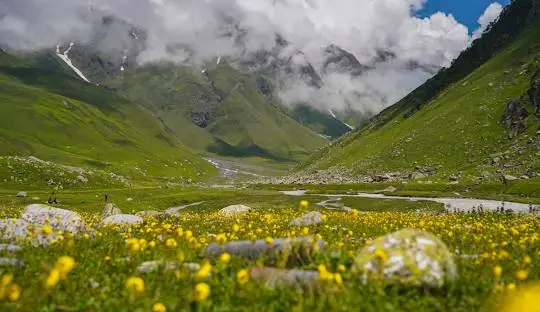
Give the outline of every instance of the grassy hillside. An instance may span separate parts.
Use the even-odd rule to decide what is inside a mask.
[[[15,58],[3,54],[0,58],[0,145],[0,155],[33,156],[58,163],[80,166],[113,172],[130,178],[145,179],[152,177],[166,177],[169,181],[180,182],[188,178],[195,179],[213,173],[214,169],[203,160],[189,151],[172,135],[158,123],[148,110],[100,88],[58,73],[29,67],[22,67]]]
[[[534,21],[540,12],[538,2],[529,0],[517,0],[507,9],[497,24],[493,25],[490,32],[477,41],[455,61],[452,67],[442,72],[405,98],[373,119],[370,125],[352,133],[318,153],[299,168],[306,171],[336,167],[345,167],[357,174],[372,174],[396,171],[413,172],[419,168],[430,167],[434,178],[446,179],[451,176],[457,176],[461,181],[474,180],[481,176],[486,179],[498,179],[504,174],[535,176],[540,170],[540,143],[538,111],[528,94],[533,77],[537,77],[540,66],[540,24]],[[513,35],[502,36],[507,42],[497,54],[494,45],[488,45],[500,31]],[[484,52],[493,57],[467,74],[469,68],[482,60],[478,47],[484,47]],[[519,31],[501,27],[518,23],[515,18],[521,21],[529,20],[527,25],[514,25]],[[449,85],[439,90],[432,82],[439,81],[441,86]],[[517,108],[509,105],[513,100],[519,101]],[[510,126],[505,128],[505,119]]]
[[[259,92],[249,77],[222,63],[221,65],[208,71],[207,76],[191,69],[166,64],[146,66],[127,73],[123,76],[110,79],[106,83],[132,99],[136,99],[153,111],[171,133],[190,148],[206,155],[215,155],[223,157],[259,158],[282,162],[295,161],[306,158],[326,141],[311,130],[301,125],[284,113],[278,104],[274,103]]]

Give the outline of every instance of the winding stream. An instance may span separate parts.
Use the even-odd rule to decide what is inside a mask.
[[[331,199],[338,199],[342,197],[355,197],[379,199],[401,200],[418,201],[430,201],[444,204],[447,210],[451,212],[457,211],[462,212],[472,211],[474,209],[478,209],[478,207],[482,207],[484,211],[495,211],[503,206],[505,210],[510,210],[514,212],[524,213],[528,213],[530,209],[530,205],[516,202],[500,201],[483,199],[461,198],[439,197],[417,197],[391,196],[380,194],[369,193],[347,194],[307,194],[307,191],[302,190],[300,191],[280,191],[282,194],[292,196],[325,196]],[[533,205],[536,211],[540,210],[540,205]]]

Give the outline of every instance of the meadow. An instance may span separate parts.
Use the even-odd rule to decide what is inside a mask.
[[[467,213],[445,214],[437,204],[394,200],[382,204],[372,199],[357,199],[347,204],[355,208],[350,211],[325,209],[316,205],[317,197],[289,197],[270,190],[227,190],[217,191],[170,189],[166,190],[125,190],[111,191],[109,196],[127,213],[152,209],[161,211],[182,197],[185,202],[205,201],[198,206],[188,207],[173,216],[160,215],[143,219],[145,223],[128,226],[101,226],[103,202],[100,191],[66,191],[59,194],[60,206],[80,213],[89,230],[78,235],[56,232],[52,244],[47,247],[31,247],[32,237],[53,232],[52,227],[46,226],[29,231],[28,239],[18,240],[19,251],[0,250],[0,257],[23,260],[25,266],[7,265],[0,267],[0,310],[8,311],[306,311],[497,311],[511,303],[509,297],[537,293],[532,284],[540,279],[539,217],[533,214],[523,215],[500,213]],[[363,274],[354,269],[360,251],[381,236],[405,228],[432,233],[446,245],[457,268],[457,275],[438,286],[373,276],[366,280]],[[287,260],[290,255],[250,257],[221,253],[212,257],[203,253],[209,244],[223,245],[231,241],[248,240],[263,240],[272,248],[280,238],[308,237],[312,240],[323,239],[322,248],[313,248],[308,255],[293,262]],[[33,199],[14,197],[12,193],[5,191],[0,193],[1,218],[16,218]],[[293,226],[290,221],[310,211],[321,211],[321,224]],[[254,209],[246,214],[226,215],[218,211],[226,205],[242,203]],[[292,269],[300,269],[316,278],[307,280],[279,278],[280,274]],[[538,306],[538,297],[521,297],[520,303]],[[262,269],[271,267],[286,270],[272,273],[274,277],[259,274]],[[377,250],[377,256],[382,266],[388,260],[386,250]],[[518,311],[514,306],[508,311]]]

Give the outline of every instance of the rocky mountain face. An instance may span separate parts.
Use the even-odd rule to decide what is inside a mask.
[[[366,182],[394,181],[424,183],[510,183],[516,180],[540,179],[540,125],[539,106],[540,66],[540,47],[537,43],[540,33],[540,0],[516,0],[502,12],[500,17],[490,28],[453,62],[451,67],[441,70],[431,79],[398,102],[373,118],[363,127],[346,135],[322,149],[298,167],[296,173],[277,182],[311,183]]]
[[[353,54],[342,49],[336,45],[330,45],[324,49],[325,60],[322,69],[323,73],[335,73],[335,72],[348,74],[353,77],[357,77],[362,75],[367,71],[371,69],[371,67],[361,64]]]

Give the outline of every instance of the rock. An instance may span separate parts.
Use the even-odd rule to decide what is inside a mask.
[[[106,218],[107,217],[115,215],[122,214],[122,211],[113,203],[107,203],[105,206],[103,211],[102,212],[101,216]]]
[[[40,197],[32,197],[32,200],[37,201],[41,200],[40,199]]]
[[[373,182],[382,182],[386,181],[390,179],[390,176],[387,174],[383,174],[385,175],[373,175],[372,178]]]
[[[521,178],[519,179],[525,180],[529,179],[529,176],[527,175],[523,175],[519,177]]]
[[[229,215],[235,215],[239,214],[248,213],[252,211],[252,208],[248,207],[250,206],[243,205],[232,205],[221,209],[219,212],[220,214]]]
[[[396,282],[406,285],[425,285],[435,287],[440,287],[447,281],[457,277],[457,271],[453,256],[444,243],[432,234],[418,230],[404,229],[378,238],[371,244],[364,247],[357,256],[352,267],[352,273],[361,274],[364,281],[383,279],[387,281]]]
[[[17,197],[22,198],[26,198],[28,196],[27,192],[20,191],[22,192],[18,192],[16,196]]]
[[[12,258],[0,257],[0,266],[24,266],[24,261],[14,258]]]
[[[455,175],[452,175],[448,177],[449,181],[453,181],[454,182],[459,180],[459,177]]]
[[[93,289],[95,289],[101,286],[100,285],[96,280],[95,280],[91,278],[88,281],[88,286]]]
[[[158,211],[148,210],[146,211],[140,211],[135,214],[135,215],[144,219],[145,218],[156,218],[164,214]]]
[[[426,175],[422,173],[418,172],[414,172],[410,174],[409,177],[410,180],[416,180],[421,179],[426,177]]]
[[[177,263],[169,261],[157,260],[159,261],[150,261],[144,262],[137,267],[137,271],[141,273],[148,273],[158,271],[162,269],[165,271],[169,271],[177,269],[180,267]]]
[[[47,224],[55,231],[61,231],[73,234],[77,234],[85,231],[86,226],[79,214],[75,212],[68,210],[56,208],[41,204],[34,204],[26,207],[23,212],[20,218],[25,221],[32,224],[46,225]]]
[[[510,175],[503,175],[503,183],[507,184],[507,183],[517,180],[518,178],[514,176]]]
[[[283,285],[294,286],[314,286],[319,280],[319,272],[317,271],[294,269],[290,270],[267,267],[255,267],[251,269],[250,276],[256,281],[264,283],[266,287],[273,288]]]
[[[19,245],[9,244],[0,244],[0,251],[16,252],[18,252],[22,250],[22,247],[18,246]]]
[[[10,242],[12,243],[29,241],[34,246],[46,246],[52,243],[58,236],[54,233],[47,235],[42,232],[42,225],[32,225],[21,219],[0,219],[0,240]],[[14,245],[7,245],[6,249],[10,249],[15,250]],[[30,235],[29,227],[33,229],[34,234]]]
[[[506,104],[505,110],[502,119],[503,126],[504,126],[508,133],[509,138],[512,138],[522,133],[526,130],[526,119],[529,114],[522,99],[523,98],[516,98]]]
[[[132,225],[141,224],[145,221],[140,217],[135,215],[125,214],[116,214],[118,215],[113,215],[106,218],[102,221],[102,225],[104,226],[117,225]]]
[[[384,193],[392,193],[398,190],[397,189],[397,188],[393,186],[390,186],[381,191]]]
[[[160,270],[166,271],[170,271],[178,269],[183,268],[189,271],[194,272],[198,271],[200,269],[200,265],[197,263],[183,263],[181,264],[170,261],[158,260],[148,261],[141,263],[137,268],[138,273],[147,273],[156,272]]]
[[[323,222],[323,214],[317,211],[313,211],[308,213],[307,213],[300,217],[292,221],[291,221],[290,225],[293,226],[307,226],[319,224]]]
[[[308,236],[309,237],[285,238],[273,239],[270,243],[265,240],[249,241],[233,241],[228,243],[223,246],[215,243],[209,244],[203,253],[205,257],[219,257],[224,251],[234,256],[239,256],[254,260],[263,257],[274,263],[280,256],[287,256],[287,262],[291,264],[306,263],[311,259],[312,255],[323,250],[325,243],[323,240]]]

